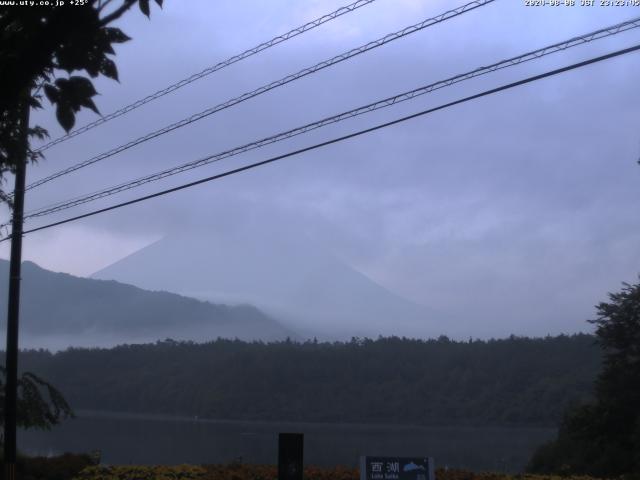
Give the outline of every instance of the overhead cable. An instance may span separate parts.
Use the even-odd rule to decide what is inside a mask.
[[[633,19],[560,42],[473,70],[393,96],[301,126],[196,160],[92,193],[52,204],[26,213],[25,218],[41,217],[48,215],[125,191],[155,181],[215,162],[252,150],[259,148],[338,122],[400,103],[451,85],[502,69],[520,64],[599,39],[611,36],[640,26],[640,16]]]
[[[65,219],[25,231],[24,235],[57,226],[110,211],[172,193],[198,185],[216,180],[303,153],[347,140],[441,110],[473,100],[530,83],[616,57],[640,50],[640,44],[637,45],[550,71],[514,82],[432,108],[371,127],[310,146],[221,173],[131,200]],[[11,236],[3,238],[0,242],[7,240]]]
[[[475,0],[466,4],[405,28],[326,60],[265,85],[183,119],[170,125],[166,126],[79,163],[66,168],[44,178],[27,185],[26,190],[33,189],[59,177],[73,172],[115,155],[147,141],[193,123],[211,115],[304,77],[391,42],[463,14],[467,12],[488,4],[496,0]]]
[[[313,29],[323,24],[352,12],[377,0],[357,0],[357,1],[333,11],[289,31],[231,57],[179,81],[121,108],[67,134],[52,140],[39,148],[37,152],[45,151],[53,146],[66,141],[105,123],[128,113],[142,106],[233,64]]]

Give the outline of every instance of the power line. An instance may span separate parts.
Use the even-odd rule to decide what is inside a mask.
[[[307,147],[231,170],[148,195],[76,216],[25,231],[26,234],[57,226],[144,201],[215,180],[278,161],[290,157],[356,137],[438,111],[473,100],[523,85],[609,59],[640,50],[640,43],[634,46],[560,68],[504,85],[470,96],[381,124]],[[11,236],[3,238],[0,242],[7,240]]]
[[[495,1],[496,0],[475,0],[464,5],[405,28],[326,60],[258,88],[210,108],[143,136],[79,163],[57,172],[49,176],[29,184],[25,189],[30,190],[57,178],[105,159],[152,139],[200,120],[213,114],[238,104],[252,98],[316,72],[398,39],[417,32]]]
[[[111,120],[126,114],[150,102],[162,97],[213,73],[265,50],[313,29],[321,25],[376,1],[377,0],[357,0],[356,2],[349,4],[278,36],[271,39],[241,53],[218,63],[147,96],[121,108],[67,134],[53,140],[40,147],[36,152],[41,152],[90,130]]]
[[[390,97],[280,133],[237,147],[152,174],[118,185],[68,200],[56,203],[27,213],[25,218],[41,217],[109,196],[155,181],[215,162],[280,141],[338,122],[373,111],[385,108],[460,82],[502,69],[520,64],[599,39],[614,35],[640,26],[640,16],[633,19],[579,36],[514,57],[433,83],[422,87]]]

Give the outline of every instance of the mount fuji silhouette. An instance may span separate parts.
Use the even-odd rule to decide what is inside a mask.
[[[95,273],[93,278],[123,282],[150,290],[162,290],[212,302],[230,304],[249,304],[258,308],[304,337],[316,336],[323,339],[344,339],[353,336],[376,337],[380,335],[423,337],[436,335],[442,327],[437,322],[442,316],[429,309],[398,296],[338,259],[319,243],[294,229],[261,228],[259,223],[248,222],[239,227],[171,234]]]

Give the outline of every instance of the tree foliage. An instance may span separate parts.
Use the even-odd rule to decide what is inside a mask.
[[[376,423],[494,425],[498,424],[553,425],[561,418],[562,412],[570,403],[586,400],[600,364],[599,350],[594,344],[594,336],[578,335],[534,339],[514,337],[502,340],[460,342],[447,339],[421,340],[395,338],[363,339],[335,343],[286,341],[266,344],[224,340],[201,344],[165,341],[154,344],[121,346],[110,349],[72,349],[55,353],[40,351],[23,352],[21,360],[25,368],[40,372],[63,390],[76,409],[194,416],[225,419]]]
[[[624,283],[621,292],[609,294],[609,302],[603,302],[597,305],[597,319],[589,321],[596,325],[596,335],[603,354],[603,368],[595,383],[595,402],[567,411],[559,431],[558,439],[537,451],[531,462],[530,469],[535,472],[547,473],[558,472],[607,476],[630,474],[640,475],[640,284],[631,285]]]
[[[37,428],[47,430],[59,423],[62,419],[74,416],[69,404],[58,390],[50,384],[34,374],[27,372],[18,379],[17,418],[17,426],[24,428]],[[5,385],[4,379],[6,374],[5,367],[0,366],[0,408],[0,423],[4,418],[3,414]]]
[[[91,80],[101,75],[118,81],[118,70],[112,57],[115,53],[114,45],[128,41],[129,37],[119,29],[110,25],[136,4],[145,15],[150,16],[149,0],[88,0],[82,5],[43,6],[0,5],[0,105],[0,180],[5,173],[14,171],[16,158],[21,158],[23,147],[20,122],[24,108],[42,108],[43,93],[55,107],[57,120],[67,132],[74,127],[76,114],[85,107],[99,113],[93,98],[97,93]],[[30,138],[44,138],[49,135],[45,129],[35,126],[27,131]],[[28,153],[30,161],[36,161],[41,155],[30,149]],[[7,201],[11,199],[0,189],[0,197]],[[162,6],[162,0],[155,0],[158,5]]]

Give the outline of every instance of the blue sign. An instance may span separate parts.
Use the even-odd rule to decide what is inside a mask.
[[[360,460],[360,480],[435,480],[433,458],[429,457],[384,457],[362,456]]]

